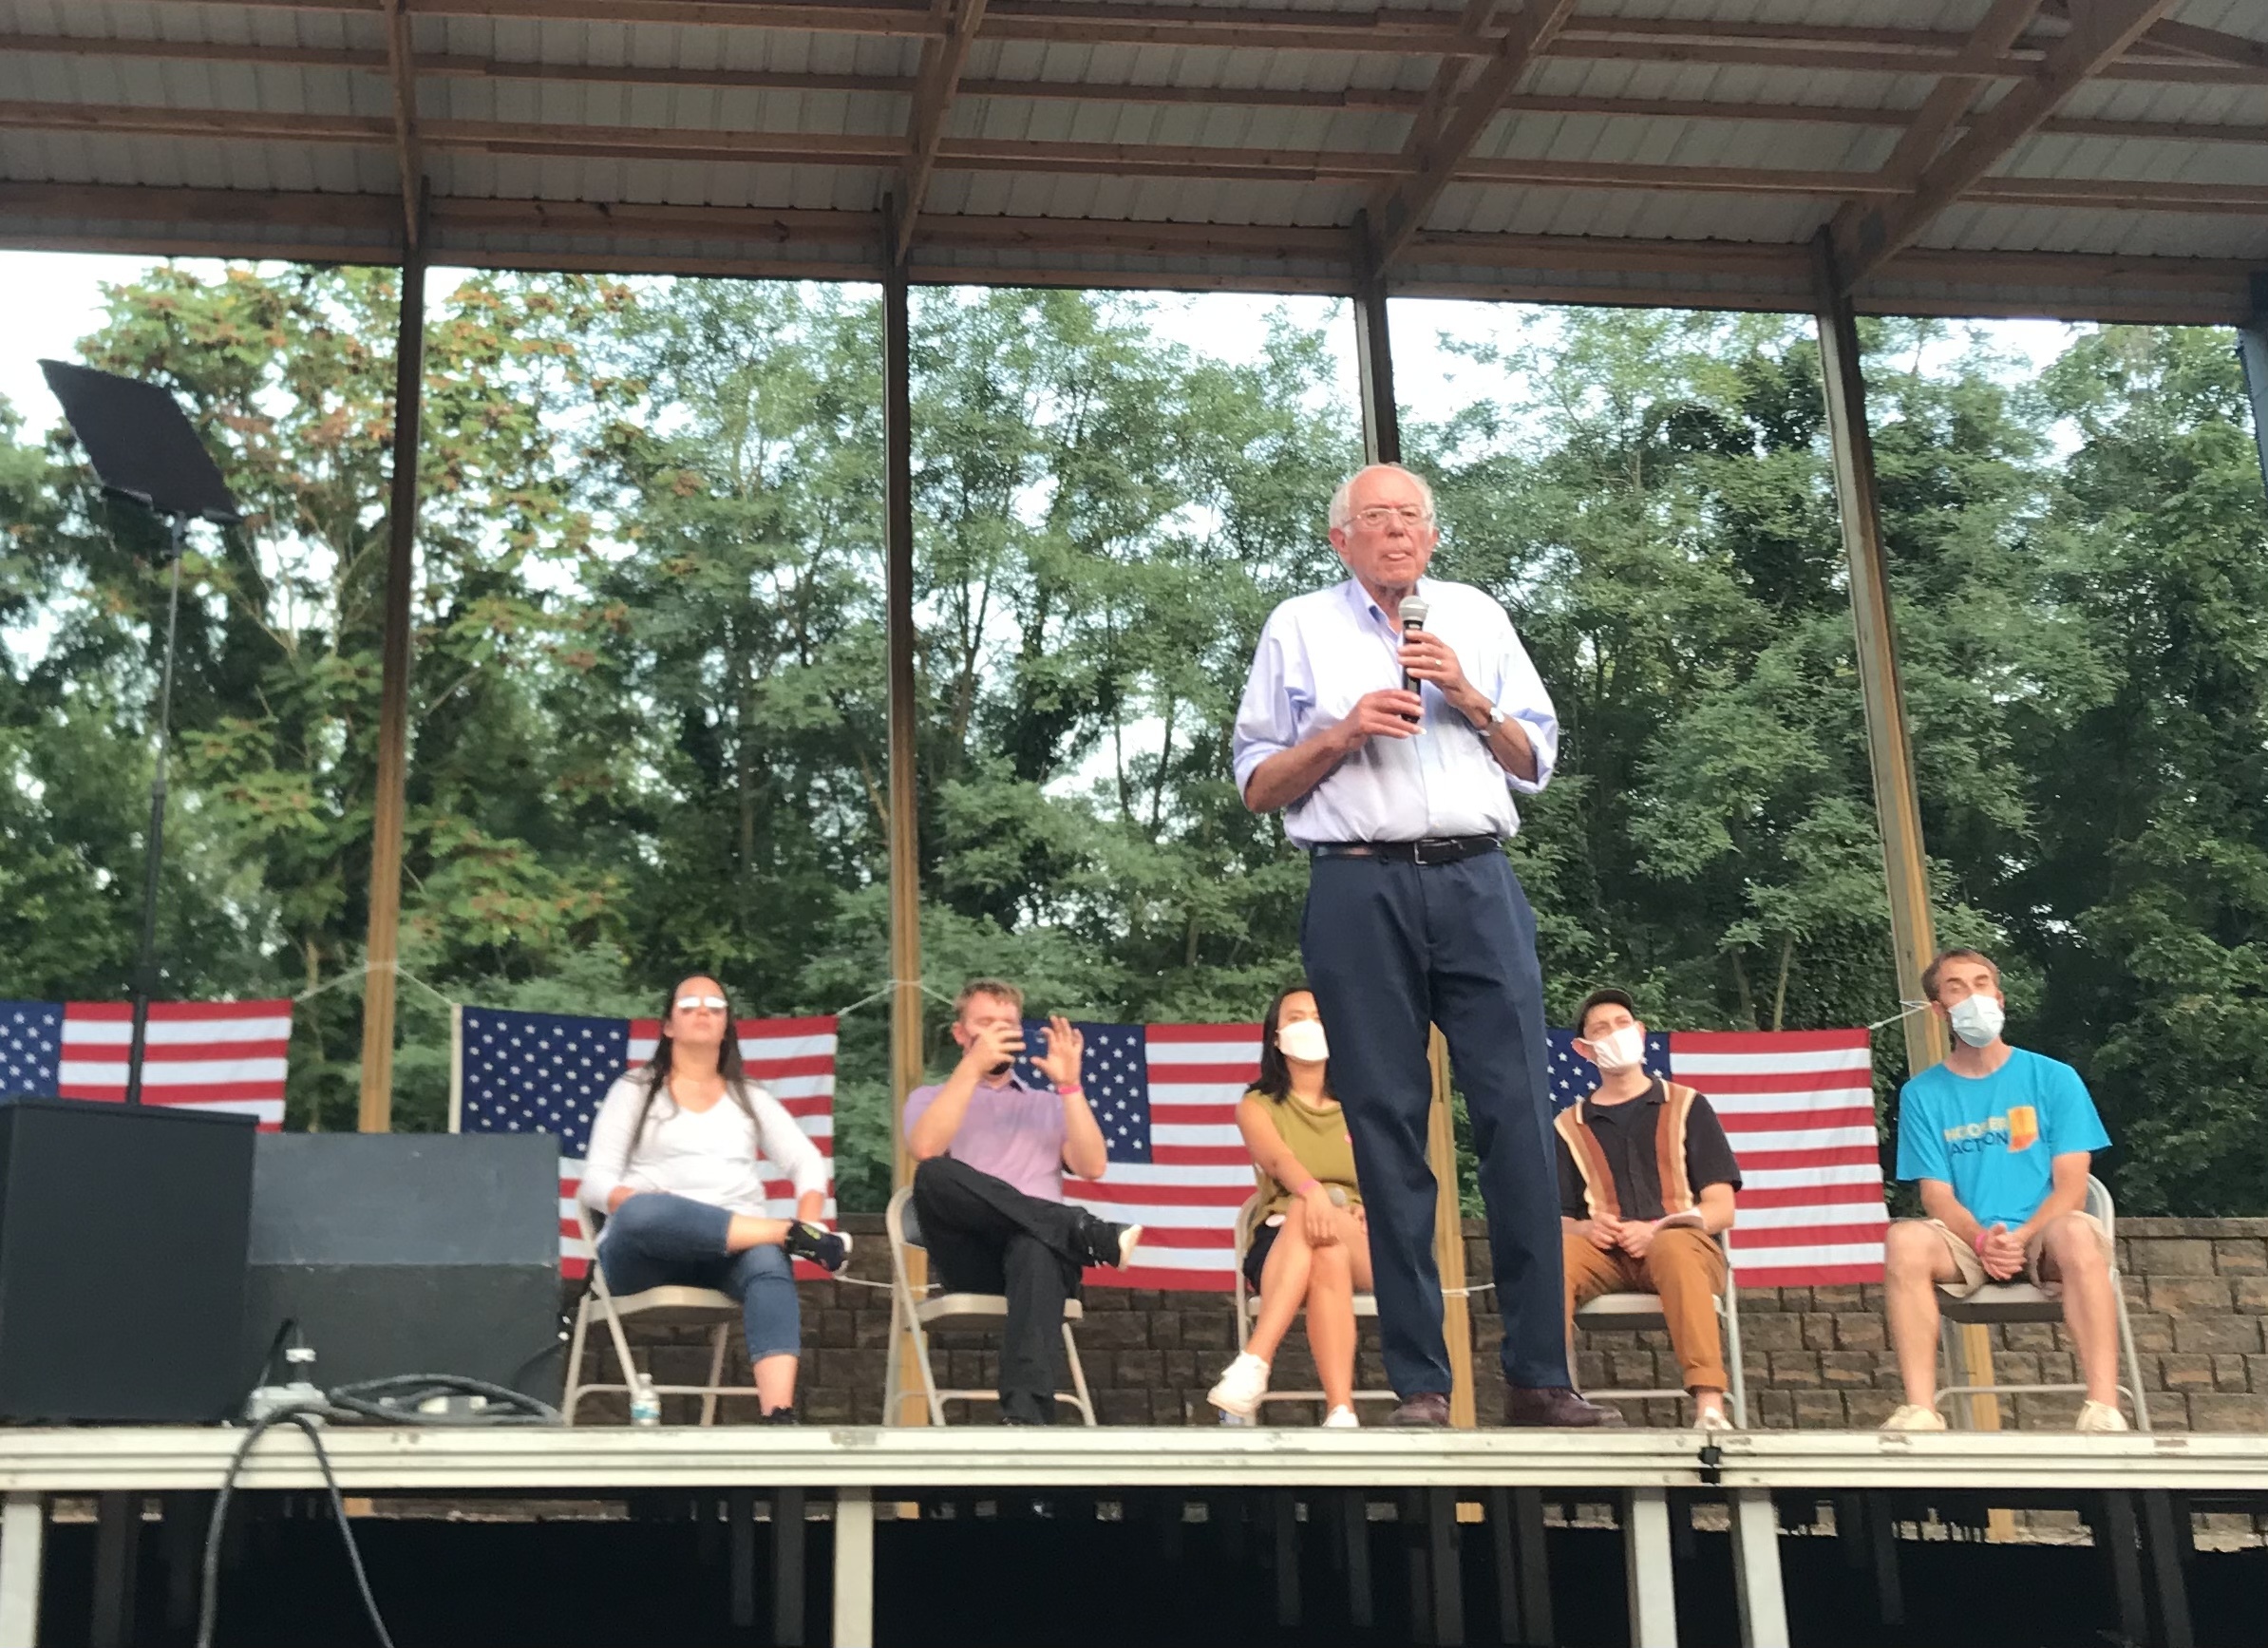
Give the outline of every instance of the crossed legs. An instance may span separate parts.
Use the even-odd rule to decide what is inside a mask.
[[[1296,1209],[1288,1213],[1270,1248],[1260,1277],[1261,1308],[1244,1347],[1248,1354],[1272,1363],[1293,1319],[1305,1307],[1307,1335],[1328,1408],[1351,1407],[1356,1340],[1353,1295],[1372,1288],[1372,1279],[1367,1231],[1357,1220],[1349,1238],[1322,1246],[1311,1246]]]

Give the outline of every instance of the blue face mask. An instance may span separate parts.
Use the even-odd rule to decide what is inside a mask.
[[[1989,1045],[2000,1035],[2005,1020],[2005,1010],[1996,998],[1980,994],[1972,994],[1953,1006],[1948,1013],[1949,1021],[1955,1033],[1968,1046],[1980,1049]]]

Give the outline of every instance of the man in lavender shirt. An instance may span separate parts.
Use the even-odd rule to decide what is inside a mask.
[[[948,1290],[1006,1295],[1008,1305],[999,1366],[999,1396],[1005,1424],[1049,1425],[1062,1379],[1060,1325],[1065,1301],[1078,1290],[1084,1266],[1128,1263],[1142,1227],[1110,1223],[1064,1202],[1063,1174],[1099,1181],[1108,1163],[1105,1140],[1080,1086],[1084,1037],[1060,1014],[1050,1019],[1045,1051],[1033,1059],[1049,1086],[1035,1089],[1017,1078],[1013,1061],[1024,1051],[1021,990],[998,979],[970,981],[958,995],[953,1035],[964,1052],[950,1078],[909,1094],[903,1117],[910,1151],[918,1163],[914,1179],[914,1205],[922,1241]]]

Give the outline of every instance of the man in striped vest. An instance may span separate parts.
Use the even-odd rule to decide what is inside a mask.
[[[1726,1134],[1707,1099],[1690,1088],[1652,1076],[1645,1068],[1646,1031],[1627,993],[1603,988],[1583,1000],[1576,1018],[1575,1051],[1599,1068],[1601,1086],[1556,1117],[1569,1332],[1576,1309],[1591,1298],[1617,1292],[1655,1293],[1701,1430],[1730,1429],[1723,1396],[1728,1384],[1715,1300],[1727,1279],[1726,1260],[1714,1238],[1732,1224],[1740,1173]]]

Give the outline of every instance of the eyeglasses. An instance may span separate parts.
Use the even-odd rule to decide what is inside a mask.
[[[703,1009],[722,1011],[727,1007],[726,999],[719,995],[709,994],[706,995],[690,995],[676,999],[675,1010],[686,1012]]]
[[[1377,530],[1397,520],[1406,525],[1414,527],[1427,523],[1431,518],[1431,511],[1425,506],[1412,504],[1400,506],[1371,506],[1355,511],[1351,519],[1367,529]]]

